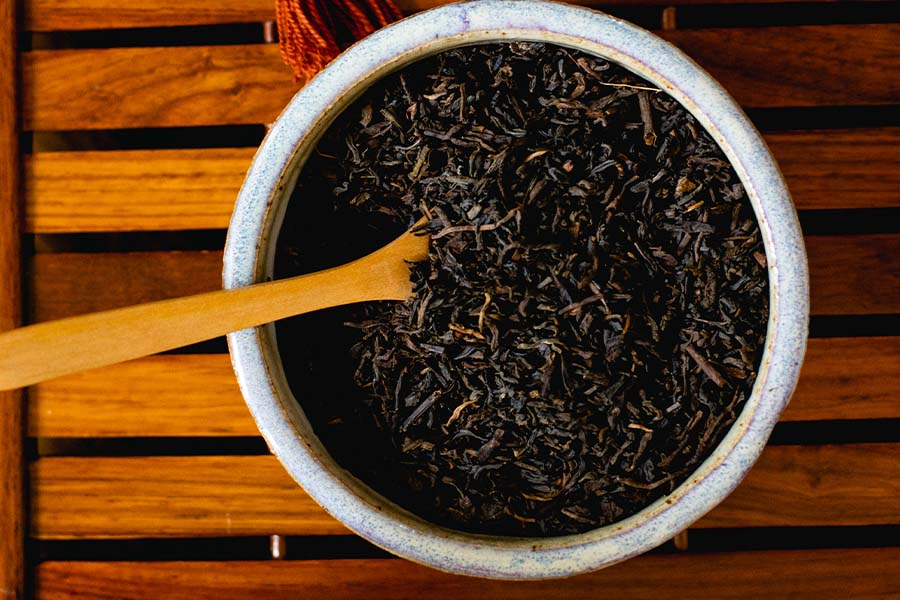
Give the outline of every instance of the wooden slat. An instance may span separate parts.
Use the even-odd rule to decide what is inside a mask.
[[[12,329],[20,324],[22,315],[21,264],[21,225],[22,181],[20,169],[19,142],[20,133],[18,73],[18,9],[17,2],[0,2],[0,331]],[[24,543],[25,533],[25,512],[23,446],[23,395],[18,391],[0,391],[0,496],[0,594],[11,599],[23,598],[25,585]]]
[[[761,458],[735,492],[694,526],[702,528],[723,527],[852,525],[900,524],[900,509],[895,500],[900,494],[900,480],[893,476],[900,468],[900,444],[849,444],[818,446],[770,446],[765,449]]]
[[[227,227],[235,199],[255,148],[227,149],[155,150],[88,152],[48,152],[33,154],[26,160],[26,231],[37,233],[206,229]],[[798,209],[842,209],[900,207],[900,127],[846,130],[771,132],[765,136],[784,172]]]
[[[900,207],[900,127],[840,130],[771,132],[764,135],[785,176],[798,209],[846,209]]]
[[[900,312],[900,233],[856,236],[806,236],[806,244],[810,268],[811,312],[819,315],[836,314],[879,314]]]
[[[251,45],[32,51],[25,55],[25,128],[39,130],[86,129],[258,123],[271,122],[297,89],[274,44]],[[740,28],[670,31],[662,32],[712,72],[745,106],[758,107],[900,103],[900,79],[890,76],[900,68],[900,55],[894,49],[900,33],[900,24],[877,24],[762,28]]]
[[[273,456],[80,458],[41,458],[32,464],[31,535],[47,539],[90,537],[114,538],[119,537],[218,536],[301,533],[310,535],[347,533],[346,529],[315,504],[290,477]]]
[[[207,291],[220,287],[221,252],[150,252],[93,254],[89,253],[36,254],[32,261],[30,280],[34,321],[40,321],[131,304]],[[812,314],[880,314],[900,312],[900,234],[876,234],[878,235],[808,236],[806,242],[810,261]]]
[[[161,590],[172,600],[212,598],[219,600],[241,600],[259,596],[271,600],[302,598],[306,600],[368,600],[374,597],[388,597],[394,600],[416,600],[427,598],[521,600],[563,597],[569,600],[594,600],[612,590],[616,599],[772,598],[884,598],[896,596],[900,590],[900,548],[839,549],[655,555],[644,555],[604,570],[560,581],[510,582],[490,581],[447,574],[406,561],[386,559],[364,559],[285,561],[204,562],[47,562],[37,566],[36,595],[39,600],[97,599],[156,600]]]
[[[720,81],[743,105],[757,107],[890,104],[900,102],[900,79],[894,75],[900,70],[900,54],[895,50],[900,36],[900,24],[871,25],[814,26],[663,31],[660,35],[676,44]]]
[[[797,389],[786,411],[782,416],[782,421],[842,420],[900,418],[900,337],[815,338],[808,341],[807,352]]]
[[[229,457],[156,457],[110,458],[56,457],[38,459],[31,468],[31,533],[40,538],[199,536],[288,534],[309,535],[341,533],[345,531],[296,486],[273,456],[233,456]],[[900,479],[893,476],[900,467],[900,444],[864,444],[835,446],[770,446],[737,491],[699,523],[697,527],[900,524],[900,507],[895,500],[900,494]]]
[[[32,31],[81,30],[115,28],[155,27],[260,22],[275,19],[274,3],[268,0],[195,0],[188,2],[177,0],[142,0],[138,2],[122,2],[114,0],[27,0],[25,4],[25,28]]]
[[[32,51],[24,54],[24,128],[32,130],[57,130],[186,126],[265,123],[273,121],[300,86],[281,60],[277,44],[239,45]]]
[[[37,437],[227,436],[256,436],[257,430],[245,406],[236,383],[228,355],[222,354],[201,355],[160,355],[58,379],[30,388],[28,408],[28,434]],[[798,388],[782,421],[843,420],[900,418],[900,371],[900,337],[811,339]]]
[[[30,274],[33,303],[32,321],[40,321],[156,300],[203,292],[221,288],[222,252],[198,251],[194,252],[163,252],[44,254],[35,255],[31,263]]]
[[[28,414],[28,433],[33,436],[48,437],[209,436],[258,436],[258,431],[244,403],[237,385],[228,355],[160,355],[64,377],[35,386],[29,391]]]
[[[81,152],[48,152],[31,155],[26,162],[26,231],[39,233],[208,229],[227,228],[236,196],[254,153],[254,148]]]

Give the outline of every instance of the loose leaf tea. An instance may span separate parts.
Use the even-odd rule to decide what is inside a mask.
[[[562,47],[534,43],[475,45],[430,57],[378,82],[329,128],[303,170],[280,241],[281,276],[334,264],[377,246],[425,216],[432,239],[429,260],[411,266],[415,295],[408,302],[383,302],[310,317],[296,329],[279,331],[287,370],[307,373],[293,380],[299,398],[320,436],[342,465],[394,501],[428,519],[469,532],[533,536],[578,533],[623,519],[675,489],[711,452],[735,420],[752,387],[765,339],[768,285],[761,235],[745,192],[724,154],[685,108],[647,82],[613,63]],[[303,347],[333,336],[336,313],[356,336],[352,350],[348,345],[325,352],[328,362],[349,356],[353,366],[323,368],[321,357]],[[322,231],[344,240],[358,240],[353,249],[329,247]],[[357,390],[341,387],[340,374],[352,371]],[[318,330],[310,324],[322,317],[329,325]]]

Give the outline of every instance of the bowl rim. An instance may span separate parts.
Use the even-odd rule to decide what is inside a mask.
[[[326,510],[352,530],[385,550],[447,572],[503,579],[538,579],[567,576],[611,565],[662,544],[708,512],[738,485],[759,455],[795,387],[806,346],[809,309],[807,258],[796,212],[782,175],[763,140],[738,105],[713,78],[671,44],[636,26],[597,11],[544,0],[477,0],[441,6],[390,25],[352,46],[298,92],[268,132],[256,154],[237,199],[228,232],[224,257],[223,282],[226,289],[248,285],[271,277],[276,235],[302,161],[335,116],[373,81],[406,64],[452,47],[495,41],[544,41],[574,48],[612,60],[661,88],[687,108],[721,146],[746,189],[762,231],[770,285],[770,310],[763,358],[753,390],[735,424],[709,457],[675,491],[624,520],[581,534],[544,538],[511,538],[466,533],[431,524],[383,498],[335,463],[314,434],[286,382],[272,324],[228,334],[229,350],[242,394],[266,442],[293,478]]]

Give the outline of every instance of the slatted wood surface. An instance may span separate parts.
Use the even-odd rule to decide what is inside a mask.
[[[284,534],[297,535],[323,535],[347,532],[297,487],[272,456],[195,457],[45,457],[31,464],[32,534],[41,539],[215,536]],[[775,446],[767,448],[759,462],[734,494],[700,521],[696,527],[724,527],[900,524],[900,507],[892,500],[900,495],[900,479],[880,476],[895,466],[900,444],[856,444],[836,446]]]
[[[286,556],[346,555],[349,532],[314,503],[255,441],[258,434],[238,391],[227,354],[198,352],[156,356],[47,382],[28,390],[25,431],[38,451],[28,465],[31,588],[36,598],[338,598],[519,598],[656,597],[900,597],[900,546],[879,531],[897,531],[900,457],[900,335],[900,123],[895,116],[900,105],[900,26],[882,7],[898,3],[858,3],[854,13],[829,5],[792,2],[790,11],[759,1],[760,25],[746,23],[721,0],[611,0],[603,4],[635,14],[652,28],[667,27],[662,33],[712,72],[763,125],[763,133],[782,167],[805,225],[812,280],[813,333],[800,383],[773,444],[734,494],[694,526],[693,531],[718,541],[698,552],[687,537],[687,549],[637,558],[605,571],[560,582],[524,584],[485,582],[447,575],[367,550],[355,560],[236,560],[199,550],[176,558],[122,543],[122,539],[211,537],[240,555],[259,536],[290,535]],[[227,138],[242,126],[269,124],[300,86],[281,63],[276,45],[264,43],[262,23],[274,19],[273,0],[140,0],[24,0],[22,34],[46,32],[38,49],[18,53],[24,84],[18,98],[29,151],[20,155],[24,194],[3,187],[9,203],[23,208],[24,253],[6,241],[2,277],[24,275],[26,305],[5,294],[35,322],[219,287],[222,249],[209,246],[227,225],[233,201],[255,148]],[[211,27],[222,39],[197,45],[96,43],[105,30],[157,28],[162,41],[176,28]],[[685,6],[699,4],[716,16],[716,28],[693,24]],[[259,40],[231,39],[230,23],[258,23]],[[762,527],[767,536],[753,552],[738,548],[733,541]],[[402,0],[401,7],[409,13],[441,4],[446,0]],[[17,415],[2,412],[4,431],[14,431]],[[844,15],[840,23],[826,24],[821,13]],[[14,550],[23,540],[5,533]],[[4,481],[14,467],[0,463]],[[53,138],[52,152],[41,140]]]
[[[24,56],[24,84],[30,99],[24,106],[24,124],[27,129],[46,130],[236,124],[271,122],[297,90],[286,67],[280,63],[277,46],[256,44],[167,48],[128,48],[31,51]],[[683,47],[727,87],[737,100],[748,107],[823,106],[838,104],[885,104],[900,94],[900,81],[885,75],[900,69],[900,56],[894,51],[900,32],[900,24],[716,29],[664,32],[664,37]],[[112,103],[120,110],[105,110]],[[780,69],[769,67],[777,59]],[[76,71],[80,77],[66,76]]]
[[[428,598],[535,600],[563,596],[570,600],[593,599],[614,591],[616,598],[653,599],[664,589],[666,599],[725,598],[770,597],[774,588],[781,597],[857,597],[882,598],[895,596],[900,588],[900,550],[890,549],[821,550],[814,553],[799,551],[772,551],[692,554],[641,557],[596,573],[565,580],[522,583],[480,581],[438,573],[411,563],[394,560],[314,560],[297,563],[280,561],[220,563],[196,562],[109,563],[99,562],[68,563],[52,562],[40,565],[36,582],[41,598],[70,599],[72,589],[84,590],[83,598],[128,598],[137,600],[155,598],[154,591],[164,587],[168,598],[187,599],[207,597],[238,600],[260,594],[272,599],[296,598],[296,590],[303,589],[303,599],[370,599],[375,593],[397,600]]]

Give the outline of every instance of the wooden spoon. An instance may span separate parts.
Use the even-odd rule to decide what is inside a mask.
[[[89,314],[27,326],[0,334],[0,390],[22,387],[63,375],[137,358],[217,337],[231,332],[324,308],[371,300],[405,300],[413,293],[407,263],[425,260],[430,236],[411,233],[413,228],[373,253],[345,265],[305,275],[229,290],[223,290]]]

